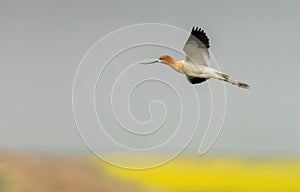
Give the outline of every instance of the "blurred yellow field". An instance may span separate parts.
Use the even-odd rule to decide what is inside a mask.
[[[273,192],[280,191],[300,191],[300,159],[284,159],[276,158],[272,159],[248,158],[202,157],[185,157],[177,158],[170,162],[162,166],[151,169],[143,170],[130,170],[116,167],[108,164],[99,159],[93,158],[92,163],[96,165],[99,171],[104,172],[117,179],[133,183],[146,190],[167,191],[220,191],[243,192],[247,191],[264,192],[268,191]],[[134,162],[135,157],[131,159]]]

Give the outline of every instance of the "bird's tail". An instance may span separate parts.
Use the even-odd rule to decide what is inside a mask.
[[[232,79],[229,78],[229,75],[218,72],[217,73],[219,77],[218,79],[225,81],[237,86],[245,89],[249,89],[250,87],[248,84]]]
[[[237,86],[245,89],[249,89],[251,87],[247,84],[236,80],[230,79],[226,79],[228,80],[223,80]]]

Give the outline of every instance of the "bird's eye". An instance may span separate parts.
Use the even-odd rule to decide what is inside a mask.
[[[163,58],[161,57],[159,57],[159,60],[163,60]]]

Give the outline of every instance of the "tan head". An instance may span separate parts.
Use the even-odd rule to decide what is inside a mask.
[[[170,56],[168,55],[164,55],[160,56],[157,60],[151,62],[141,63],[144,64],[148,64],[157,63],[161,63],[170,65],[174,63],[175,60]]]
[[[168,55],[164,55],[159,57],[158,62],[166,64],[170,64],[173,63],[174,59],[170,56]]]
[[[178,72],[183,73],[182,66],[182,62],[174,60],[171,56],[165,55],[158,57],[158,60],[156,60],[151,62],[141,63],[144,64],[161,63],[166,64],[174,69]]]

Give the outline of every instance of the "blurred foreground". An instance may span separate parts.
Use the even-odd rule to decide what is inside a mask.
[[[181,155],[164,165],[154,168],[143,170],[132,170],[115,167],[107,164],[97,158],[93,158],[93,162],[98,166],[101,171],[105,170],[108,174],[124,181],[139,183],[145,189],[154,189],[154,191],[206,192],[293,192],[300,192],[300,159],[294,158],[279,158],[237,157],[233,156],[229,157],[212,156],[208,155],[203,156],[191,155],[193,156]],[[143,160],[148,161],[156,156],[150,156]],[[137,158],[126,156],[134,162]]]
[[[6,152],[0,152],[0,192],[80,192],[84,191],[91,192],[139,192],[137,191],[149,192],[153,191],[158,192],[189,192],[193,191],[198,192],[204,191],[207,192],[225,191],[238,192],[256,191],[254,192],[279,192],[283,191],[288,192],[292,192],[300,191],[300,160],[295,158],[290,159],[286,158],[262,159],[264,158],[242,158],[232,157],[228,158],[215,156],[181,156],[166,164],[158,167],[144,170],[130,170],[112,166],[93,156],[80,156],[34,155]],[[137,161],[137,157],[127,156],[132,162]],[[145,157],[146,160],[152,157]]]
[[[86,157],[75,156],[41,155],[33,155],[8,152],[0,152],[0,192],[86,192],[133,192],[137,191],[134,186],[130,186],[125,183],[119,182],[117,183],[100,172],[96,170],[94,166],[90,165]]]

